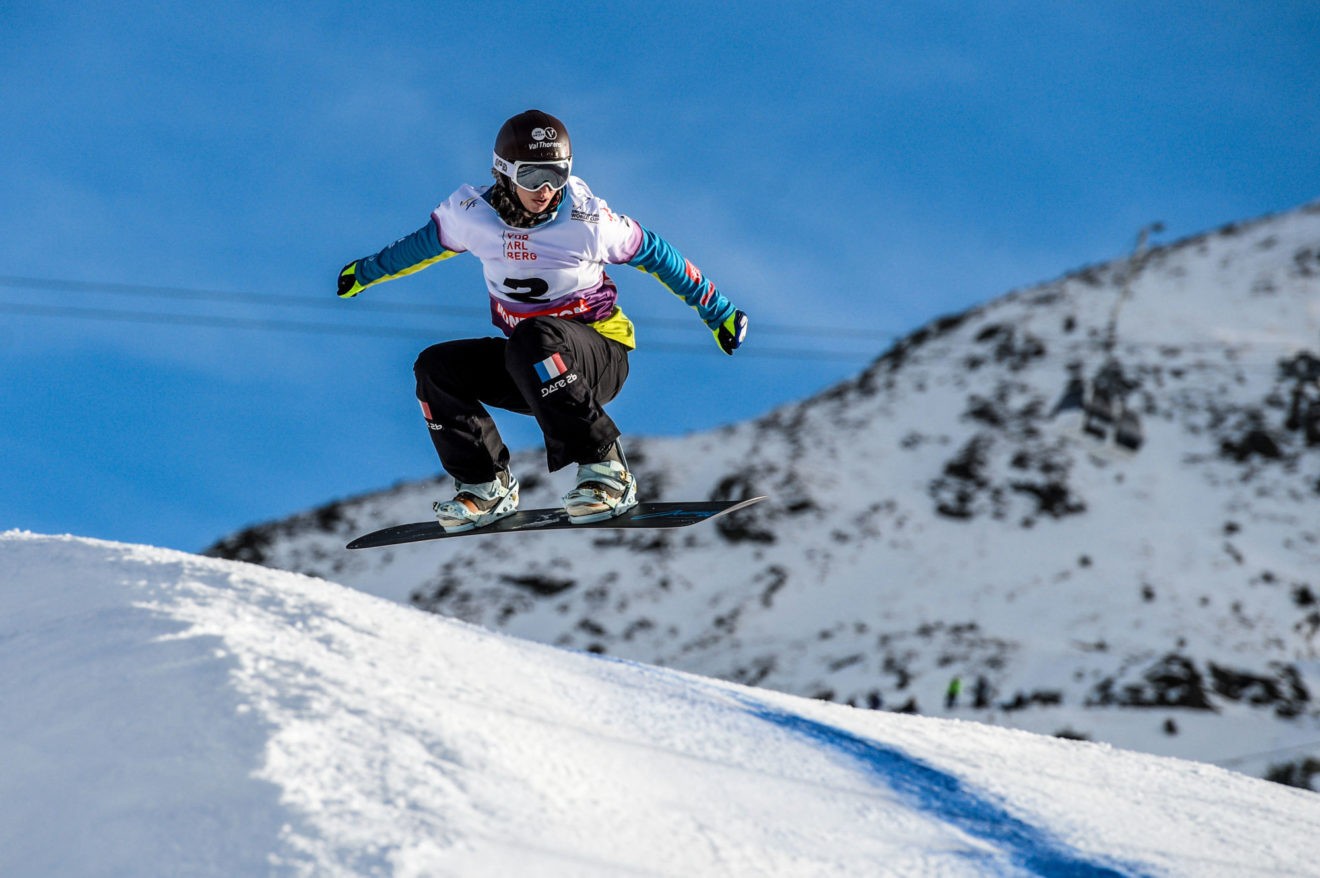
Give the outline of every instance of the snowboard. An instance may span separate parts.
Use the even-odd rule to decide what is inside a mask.
[[[632,528],[671,528],[691,526],[750,506],[766,498],[757,497],[745,500],[733,501],[661,502],[640,503],[630,511],[616,517],[592,523],[572,524],[563,509],[540,509],[519,511],[484,527],[458,533],[446,533],[435,520],[393,526],[361,536],[347,544],[347,549],[362,549],[441,539],[519,532],[531,532],[564,529],[579,530]]]

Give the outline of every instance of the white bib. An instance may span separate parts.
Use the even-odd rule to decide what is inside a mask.
[[[618,294],[603,268],[607,264],[624,264],[635,255],[642,239],[641,228],[625,216],[612,212],[603,199],[595,197],[582,179],[571,176],[563,200],[554,218],[531,229],[515,229],[504,223],[475,187],[464,185],[433,211],[442,246],[452,250],[470,252],[481,261],[495,323],[508,334],[517,323],[532,316],[553,315],[593,322],[610,316]]]

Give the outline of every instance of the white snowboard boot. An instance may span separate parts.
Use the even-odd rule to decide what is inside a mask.
[[[625,462],[612,458],[598,462],[578,465],[576,487],[564,496],[563,501],[571,523],[580,524],[602,521],[625,513],[637,505],[635,477],[627,470]]]
[[[458,492],[452,500],[434,502],[433,509],[442,528],[446,533],[458,533],[486,526],[517,511],[519,495],[519,482],[507,471],[500,471],[492,482],[470,484],[454,481]]]

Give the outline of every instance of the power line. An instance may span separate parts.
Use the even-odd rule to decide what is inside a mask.
[[[428,326],[408,327],[256,318],[219,315],[167,313],[79,306],[0,302],[0,311],[29,317],[242,330],[425,340],[435,339],[437,332]],[[1222,342],[1193,342],[1173,345],[1183,351],[1196,352],[1208,350],[1227,351],[1227,362],[1169,362],[1168,368],[1194,369],[1211,368],[1277,368],[1278,358],[1261,350],[1255,357],[1244,357]],[[738,356],[807,360],[830,360],[854,363],[873,360],[884,351],[847,351],[812,348],[768,348],[758,344],[744,349]],[[456,314],[487,316],[485,311],[392,303],[353,302],[357,310],[419,312],[452,319]],[[1103,344],[1097,339],[1080,338],[1057,342],[1051,352],[1033,357],[1047,363],[1074,362],[1081,351],[1095,351]],[[707,351],[702,344],[645,340],[642,345],[643,352],[698,353]],[[226,303],[236,301],[234,293],[176,288],[148,288],[153,295],[163,291],[178,291],[178,298],[207,301],[220,296]],[[318,306],[338,307],[340,313],[346,313],[343,302],[278,296],[262,297],[261,305],[285,299]],[[1169,347],[1168,343],[1126,341],[1117,346],[1122,351]],[[691,330],[692,322],[645,318],[640,321],[648,328],[660,324]],[[67,288],[80,282],[46,281]],[[87,284],[98,292],[108,291],[103,284]],[[1275,344],[1264,346],[1291,349],[1296,345]],[[5,286],[14,279],[0,276],[0,286]],[[1243,342],[1248,347],[1262,346],[1260,342]],[[245,297],[259,294],[237,294]]]
[[[413,328],[266,319],[194,314],[172,314],[60,305],[34,305],[22,303],[0,303],[0,311],[24,316],[157,325],[167,325],[312,334],[331,334],[388,338],[434,339],[436,333],[425,328]],[[740,357],[772,357],[778,359],[859,361],[873,359],[875,354],[868,352],[850,353],[832,350],[769,348],[757,346],[741,351]],[[706,346],[658,341],[648,341],[643,344],[643,351],[689,353],[706,353]]]
[[[2,303],[0,310],[27,316],[163,325],[178,325],[219,328],[296,332],[320,334],[370,335],[381,337],[397,337],[420,338],[428,336],[424,330],[417,329],[326,323],[283,321],[215,315],[197,315],[131,311],[63,305],[55,306],[14,303]]]
[[[38,289],[80,293],[97,293],[201,302],[238,303],[270,307],[281,306],[346,309],[345,303],[336,299],[301,296],[108,282],[90,282],[56,279],[46,279],[9,276],[0,276],[0,287]],[[483,309],[458,306],[421,305],[405,303],[354,300],[351,305],[354,310],[384,313],[416,313],[440,315],[483,316],[489,313]]]
[[[452,305],[430,305],[379,301],[372,299],[355,299],[347,305],[339,299],[302,296],[167,286],[0,275],[0,285],[5,287],[160,298],[179,300],[250,304],[265,307],[285,306],[289,307],[334,308],[342,312],[348,310],[402,314],[425,314],[443,316],[486,316],[489,312],[485,309]],[[759,334],[777,334],[873,340],[892,340],[898,335],[891,331],[860,327],[758,323],[755,330]],[[646,317],[648,325],[686,329],[691,327],[691,320],[661,317]]]
[[[1223,767],[1228,767],[1256,759],[1304,750],[1309,750],[1320,748],[1320,741],[1312,741],[1307,743],[1257,752],[1229,758],[1215,760],[1214,763]]]
[[[286,307],[332,309],[340,316],[368,314],[423,315],[446,319],[488,317],[489,311],[483,308],[357,299],[347,302],[331,298],[142,284],[0,275],[0,287],[57,291],[77,294],[143,297],[178,301],[249,305],[265,309]],[[433,339],[435,333],[419,327],[402,327],[224,316],[172,314],[57,304],[0,303],[0,310],[26,316],[129,323],[391,338]],[[875,329],[813,325],[795,326],[755,322],[754,331],[758,336],[772,334],[886,341],[898,340],[898,334]],[[758,344],[749,347],[740,355],[817,360],[861,361],[873,359],[880,351],[853,352],[812,348],[765,348]],[[1225,342],[1147,342],[1127,340],[1116,345],[1120,351],[1170,347],[1186,351],[1229,349],[1229,361],[1253,368],[1262,364],[1246,361]],[[1064,341],[1042,359],[1076,357],[1077,351],[1100,348],[1104,343],[1098,339],[1078,338]],[[691,330],[692,320],[641,315],[637,322],[647,328]],[[705,350],[703,345],[646,340],[643,350],[667,352],[695,352]],[[1241,343],[1246,347],[1293,348],[1297,345],[1255,340]]]

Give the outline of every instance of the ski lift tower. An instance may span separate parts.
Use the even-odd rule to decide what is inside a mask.
[[[1072,414],[1081,414],[1080,428],[1083,436],[1103,447],[1108,447],[1111,439],[1115,448],[1126,453],[1136,453],[1145,440],[1138,414],[1126,404],[1128,395],[1140,385],[1126,375],[1117,356],[1118,324],[1122,309],[1132,294],[1131,281],[1143,268],[1149,252],[1148,242],[1151,234],[1162,232],[1165,226],[1159,221],[1141,228],[1123,274],[1121,291],[1110,313],[1103,345],[1104,361],[1091,378],[1086,380],[1081,362],[1070,364],[1071,376],[1059,401],[1050,416],[1056,420]]]

